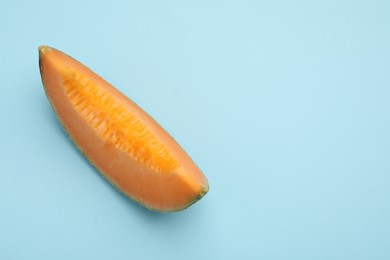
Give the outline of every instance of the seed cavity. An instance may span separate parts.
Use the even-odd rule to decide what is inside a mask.
[[[65,90],[70,101],[76,110],[103,140],[114,145],[122,151],[130,155],[133,159],[147,167],[151,168],[157,172],[168,173],[178,167],[178,162],[170,153],[166,146],[159,141],[153,133],[149,131],[146,125],[142,122],[112,95],[105,90],[98,86],[98,84],[79,72],[75,71],[70,71],[65,78],[64,82]]]

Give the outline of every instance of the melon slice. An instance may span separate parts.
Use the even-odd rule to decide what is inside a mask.
[[[79,149],[86,157],[110,183],[129,197],[144,206],[155,211],[168,212],[181,210],[186,208],[204,196],[208,191],[208,183],[206,178],[184,150],[178,144],[156,121],[137,105],[118,90],[88,68],[69,56],[53,48],[42,45],[39,49],[39,63],[42,81],[48,99],[67,133]]]

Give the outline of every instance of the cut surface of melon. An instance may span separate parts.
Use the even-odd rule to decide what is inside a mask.
[[[161,126],[136,104],[107,82],[88,68],[69,56],[53,48],[42,45],[39,49],[39,62],[42,80],[46,94],[62,125],[76,145],[86,157],[103,175],[113,185],[129,197],[150,209],[163,212],[177,211],[186,208],[204,196],[208,191],[208,182],[204,175],[187,154],[177,143]]]

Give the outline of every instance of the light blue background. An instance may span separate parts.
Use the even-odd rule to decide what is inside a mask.
[[[71,1],[3,1],[0,5],[0,74],[1,78],[0,113],[0,259],[333,259],[390,259],[390,1],[385,1],[104,1]],[[172,214],[162,214],[149,211],[127,199],[108,184],[77,151],[62,130],[45,97],[39,75],[37,47],[44,43],[66,52],[90,67],[125,93],[159,121],[184,147],[208,177],[211,189],[208,195],[188,210]]]

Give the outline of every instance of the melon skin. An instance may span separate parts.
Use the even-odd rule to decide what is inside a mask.
[[[59,120],[70,138],[81,152],[91,163],[111,184],[130,198],[151,210],[162,212],[172,212],[185,209],[202,198],[209,190],[208,180],[188,155],[177,143],[155,120],[132,101],[111,85],[91,70],[69,56],[53,48],[46,46],[39,46],[39,64],[42,80],[46,95]]]

